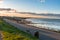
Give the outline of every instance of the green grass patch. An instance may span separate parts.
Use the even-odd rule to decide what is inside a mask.
[[[8,24],[2,20],[0,20],[0,31],[2,31],[2,34],[3,40],[39,40],[35,37],[34,37],[30,34],[24,32],[11,25]]]

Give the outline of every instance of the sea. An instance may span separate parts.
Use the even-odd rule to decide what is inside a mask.
[[[37,19],[26,19],[27,21],[31,21],[32,23],[31,24],[27,24],[27,25],[31,25],[36,27],[43,28],[51,30],[60,31],[60,19],[50,19],[44,18],[41,18]]]

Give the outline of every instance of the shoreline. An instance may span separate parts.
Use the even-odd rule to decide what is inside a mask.
[[[45,27],[41,27],[43,26],[38,27],[33,25],[27,25],[29,24],[35,24],[31,21],[28,21],[23,19],[22,23],[21,21],[17,21],[19,22],[15,21],[16,22],[20,24],[26,25],[26,26],[30,26],[31,28],[31,26],[42,29],[51,31],[55,32],[60,33],[60,30],[55,30],[55,28]],[[13,21],[15,20],[11,20]]]
[[[47,27],[40,25],[40,27],[36,25],[38,24],[42,24],[40,23],[35,23],[30,20],[25,20],[27,21],[31,21],[32,23],[26,25],[34,26],[40,28],[49,30],[53,31],[58,32],[60,33],[60,30],[56,28],[48,27]]]
[[[19,29],[23,30],[23,31],[26,31],[30,33],[32,32],[32,35],[33,35],[33,31],[35,36],[35,31],[40,33],[38,34],[40,36],[40,39],[42,39],[45,38],[46,40],[49,39],[53,40],[53,39],[55,40],[55,39],[57,40],[60,39],[59,37],[60,37],[60,33],[57,33],[49,30],[51,30],[41,29],[33,26],[28,26],[26,24],[20,24],[16,22],[14,22],[10,20],[9,22],[8,19],[7,20],[5,20],[8,23],[18,28]],[[32,30],[34,30],[32,31]],[[43,35],[45,35],[43,36]],[[46,38],[48,38],[46,39]],[[29,30],[29,31],[28,31]]]

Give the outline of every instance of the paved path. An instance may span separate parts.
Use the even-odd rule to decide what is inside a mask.
[[[36,31],[37,29],[40,33],[40,39],[43,40],[60,40],[60,33],[53,32],[48,30],[35,27],[31,26],[28,26],[16,23],[17,22],[10,21],[10,23],[7,19],[7,23],[8,22],[12,25],[16,26],[17,28],[21,29],[21,27],[24,27],[24,29],[21,30],[24,30],[26,28],[31,29],[31,31],[34,30]]]
[[[60,40],[60,33],[58,33],[46,30],[42,29],[38,29],[40,30],[41,37],[39,38],[46,40]]]

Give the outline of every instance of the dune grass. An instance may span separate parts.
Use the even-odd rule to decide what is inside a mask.
[[[13,26],[8,24],[2,20],[0,20],[0,30],[2,33],[3,40],[39,40],[35,37],[31,37],[33,36],[20,30]]]

